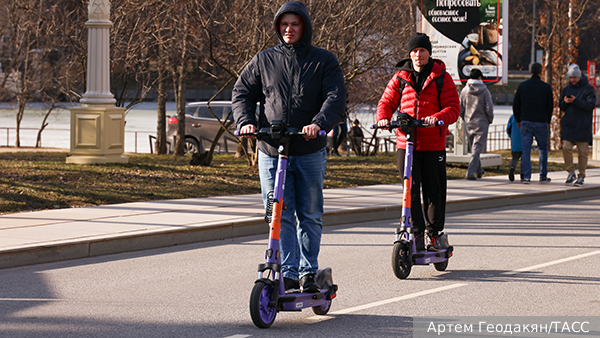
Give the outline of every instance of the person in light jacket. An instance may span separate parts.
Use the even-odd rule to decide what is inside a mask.
[[[460,105],[461,109],[460,114],[464,121],[468,137],[469,147],[471,150],[471,156],[467,172],[467,179],[474,180],[483,176],[484,171],[481,165],[480,154],[486,152],[486,146],[489,126],[493,121],[493,104],[490,92],[482,80],[482,72],[478,69],[472,69],[470,73],[470,78],[460,94]]]

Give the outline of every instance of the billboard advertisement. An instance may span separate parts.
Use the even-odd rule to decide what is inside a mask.
[[[476,68],[482,70],[484,83],[507,83],[507,70],[505,66],[508,54],[507,45],[507,38],[508,27],[507,14],[503,12],[503,2],[505,2],[507,12],[508,0],[422,0],[420,9],[417,9],[417,26],[421,33],[426,33],[432,41],[432,56],[445,62],[448,72],[454,80],[464,82],[468,80],[471,69]]]

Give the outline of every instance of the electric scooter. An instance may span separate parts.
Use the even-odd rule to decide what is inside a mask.
[[[234,132],[236,136],[252,135],[259,139],[267,137],[279,142],[279,155],[274,188],[274,192],[268,194],[267,210],[265,219],[270,226],[268,246],[266,253],[266,262],[258,266],[258,278],[255,282],[250,299],[250,312],[253,323],[260,328],[267,328],[272,325],[279,311],[298,311],[310,307],[316,315],[326,315],[331,307],[332,300],[336,297],[337,285],[333,284],[331,268],[318,269],[314,279],[319,287],[319,293],[304,293],[297,289],[290,290],[286,293],[282,274],[282,270],[279,241],[282,211],[284,207],[283,199],[290,140],[290,138],[306,134],[296,129],[285,125],[280,121],[272,121],[270,128],[262,128],[254,133],[242,134],[238,131]],[[326,136],[326,132],[322,130],[317,134],[321,137]]]
[[[421,120],[413,120],[408,114],[400,113],[398,119],[385,126],[380,127],[375,124],[371,126],[371,129],[385,129],[392,130],[400,127],[406,136],[406,148],[404,165],[403,188],[403,198],[402,213],[400,221],[400,226],[396,229],[395,240],[392,255],[392,268],[396,277],[400,279],[406,279],[409,275],[413,265],[426,265],[433,264],[437,271],[445,271],[448,265],[448,260],[453,254],[453,247],[449,245],[447,235],[443,233],[438,234],[438,241],[441,247],[440,251],[417,251],[413,229],[413,222],[411,210],[412,170],[414,146],[414,141],[413,139],[415,128],[424,127],[430,127]],[[439,121],[435,124],[439,126],[443,125],[443,121]]]

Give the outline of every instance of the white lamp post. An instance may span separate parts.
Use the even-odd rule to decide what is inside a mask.
[[[88,28],[88,49],[86,90],[80,102],[83,106],[71,109],[71,155],[67,157],[66,162],[82,164],[103,163],[128,163],[128,158],[122,155],[124,151],[124,116],[125,108],[114,107],[115,101],[114,96],[110,91],[110,76],[109,35],[112,24],[110,20],[110,0],[90,0],[88,8],[88,20],[85,24]]]

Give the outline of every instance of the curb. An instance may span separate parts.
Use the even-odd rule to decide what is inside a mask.
[[[216,222],[212,224],[173,230],[150,232],[90,240],[50,245],[31,247],[0,251],[0,269],[14,267],[76,259],[112,254],[145,250],[172,246],[263,234],[268,234],[268,228],[262,217],[251,217],[247,219],[234,222]],[[586,198],[600,195],[600,186],[595,187],[566,188],[542,192],[528,192],[517,194],[479,198],[472,200],[448,201],[446,213],[451,213],[528,204],[558,201],[568,199]],[[323,224],[327,226],[382,220],[399,219],[402,207],[397,204],[327,211],[323,214]]]

